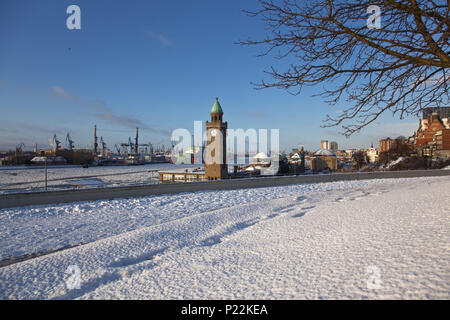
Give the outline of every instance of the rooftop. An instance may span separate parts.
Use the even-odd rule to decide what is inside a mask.
[[[313,154],[316,156],[336,156],[331,150],[327,149],[321,149],[317,151]]]
[[[223,111],[220,104],[218,100],[218,97],[216,97],[216,100],[211,110],[211,113],[216,113],[223,114]]]

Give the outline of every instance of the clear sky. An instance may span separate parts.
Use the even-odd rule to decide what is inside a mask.
[[[0,8],[0,149],[12,148],[23,141],[29,150],[37,143],[40,148],[47,148],[54,133],[63,141],[68,131],[79,148],[93,145],[93,125],[97,124],[98,132],[111,148],[116,143],[127,142],[129,136],[134,137],[136,125],[141,128],[141,141],[169,145],[171,131],[177,128],[186,128],[193,132],[193,120],[208,120],[210,110],[217,95],[224,111],[224,118],[231,128],[280,128],[280,149],[288,151],[300,144],[313,151],[319,148],[322,139],[338,142],[340,148],[369,147],[372,142],[378,146],[378,139],[386,136],[411,135],[418,126],[418,119],[412,118],[400,121],[388,113],[375,124],[348,139],[338,133],[338,128],[320,128],[326,113],[334,114],[346,106],[329,107],[321,97],[310,97],[322,88],[307,88],[298,97],[278,89],[255,90],[251,82],[258,82],[266,77],[263,71],[274,64],[282,65],[284,61],[275,61],[274,57],[257,57],[263,48],[241,46],[234,43],[248,38],[261,39],[267,32],[262,21],[247,16],[242,10],[256,8],[256,0],[237,1],[201,0],[192,1],[82,0],[1,0]],[[70,30],[66,27],[67,7],[76,3],[81,9],[81,30]]]

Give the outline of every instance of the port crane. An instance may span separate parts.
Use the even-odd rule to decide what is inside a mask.
[[[71,138],[68,132],[66,136],[66,141],[68,144],[68,146],[69,150],[73,150],[74,146],[74,142]]]
[[[115,148],[117,153],[119,154],[117,155],[121,155],[121,151],[119,146],[116,144],[115,143]]]
[[[25,144],[22,142],[16,146],[16,154],[21,154],[23,151],[24,146],[25,148]]]
[[[106,142],[104,142],[102,135],[100,141],[100,142],[102,146],[102,155],[105,155],[106,151]]]
[[[123,149],[123,153],[127,155],[128,155],[132,154],[134,145],[131,139],[129,136],[128,143],[121,143],[120,145]],[[128,149],[129,147],[129,151]]]
[[[56,134],[54,134],[53,138],[53,142],[55,147],[55,151],[59,150],[61,145],[61,143],[57,138]]]
[[[150,145],[144,144],[139,144],[139,131],[137,127],[136,129],[136,135],[134,141],[134,143],[130,135],[127,143],[120,143],[120,147],[121,147],[123,151],[122,153],[128,155],[138,155],[139,153],[139,146],[143,147],[147,147]],[[117,146],[116,149],[118,153],[121,154]]]

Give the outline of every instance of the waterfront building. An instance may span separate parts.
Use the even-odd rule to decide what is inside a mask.
[[[335,154],[330,150],[325,149],[321,149],[314,153],[314,157],[311,162],[311,169],[314,171],[321,171],[327,169],[333,171],[337,170],[337,158]]]
[[[219,180],[228,178],[228,168],[226,158],[226,140],[227,122],[223,122],[223,111],[217,97],[210,113],[211,121],[206,121],[206,139],[207,137],[206,146],[205,173],[208,180]]]

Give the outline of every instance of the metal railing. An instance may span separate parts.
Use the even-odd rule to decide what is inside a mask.
[[[27,192],[31,192],[55,190],[69,190],[90,188],[114,186],[118,184],[126,186],[153,184],[158,183],[158,170],[145,170],[126,172],[122,172],[87,175],[80,175],[57,178],[48,178],[48,167],[44,166],[44,178],[41,180],[25,181],[9,183],[0,183],[0,193],[3,194]],[[103,177],[126,176],[136,174],[143,174],[147,175],[147,179],[141,183],[131,180],[125,181],[117,180],[107,181],[100,179]],[[86,179],[99,179],[98,185],[80,182],[75,180],[84,180]],[[66,183],[59,183],[61,182],[68,182]]]

